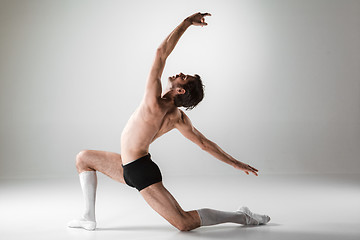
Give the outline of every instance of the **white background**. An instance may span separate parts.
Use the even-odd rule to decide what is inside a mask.
[[[0,178],[35,177],[63,177],[75,175],[74,157],[81,149],[93,149],[120,152],[120,134],[127,120],[140,101],[156,47],[183,19],[194,12],[205,11],[212,13],[207,19],[208,27],[191,27],[184,35],[168,60],[163,76],[164,84],[167,77],[180,72],[202,76],[206,89],[204,101],[188,114],[197,128],[231,155],[259,169],[261,173],[360,173],[360,1],[186,1],[22,1],[6,1],[0,0]],[[175,130],[153,143],[150,151],[165,175],[226,174],[239,174],[236,170],[218,161],[184,138]]]

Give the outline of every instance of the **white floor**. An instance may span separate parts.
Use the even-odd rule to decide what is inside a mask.
[[[80,186],[77,178],[65,179],[0,180],[0,238],[5,240],[16,239],[122,239],[130,240],[135,239],[208,239],[318,239],[335,240],[360,239],[360,175],[264,175],[257,177],[242,175],[237,176],[191,177],[164,178],[164,184],[186,210],[208,207],[228,211],[236,210],[240,206],[245,205],[255,212],[271,215],[272,220],[268,225],[256,227],[244,227],[240,225],[230,224],[199,228],[190,232],[179,232],[154,212],[145,202],[137,191],[119,183],[113,181],[98,173],[97,217],[98,225],[97,230],[92,232],[80,229],[72,229],[65,227],[68,221],[80,215],[82,210],[82,198]]]

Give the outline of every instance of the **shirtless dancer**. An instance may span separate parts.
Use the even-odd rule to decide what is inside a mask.
[[[85,201],[85,211],[81,218],[69,222],[68,227],[78,227],[93,231],[96,227],[95,210],[95,202],[97,182],[96,170],[119,182],[126,184],[137,189],[150,206],[176,228],[182,231],[188,231],[202,226],[206,226],[229,222],[247,225],[255,225],[266,224],[270,220],[269,216],[252,213],[247,207],[243,207],[233,212],[227,212],[210,209],[202,209],[190,211],[184,211],[163,185],[162,178],[159,168],[151,159],[149,152],[149,145],[156,139],[174,128],[178,129],[185,137],[216,158],[248,174],[250,172],[257,176],[258,170],[245,163],[238,161],[225,152],[216,144],[208,139],[195,128],[188,117],[179,107],[190,109],[194,108],[203,98],[203,85],[199,76],[185,75],[181,73],[173,77],[169,77],[166,89],[162,93],[161,77],[167,58],[186,29],[192,25],[199,26],[207,26],[204,16],[212,16],[208,13],[196,13],[183,20],[158,47],[154,61],[147,80],[145,93],[141,104],[131,116],[124,129],[121,136],[121,155],[116,153],[88,150],[82,151],[77,155],[76,164]]]

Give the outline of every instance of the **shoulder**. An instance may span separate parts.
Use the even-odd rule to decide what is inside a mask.
[[[185,117],[186,119],[185,113],[179,109],[178,108],[174,108],[166,113],[164,117],[164,122],[167,122],[167,124],[171,124],[172,127],[175,128],[179,125],[183,124],[184,120]]]
[[[188,126],[192,126],[191,120],[190,119],[182,110],[178,109],[178,116],[175,126],[177,128],[182,128]]]
[[[177,108],[175,112],[174,110],[174,116],[176,120],[177,124],[178,123],[183,121],[185,116],[186,116],[184,112],[182,110],[178,109]]]
[[[167,112],[166,117],[167,118],[172,122],[175,124],[181,120],[182,116],[181,112],[183,112],[177,108],[174,109]]]

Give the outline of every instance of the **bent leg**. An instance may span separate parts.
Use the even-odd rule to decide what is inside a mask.
[[[97,178],[96,171],[102,172],[102,173],[119,182],[125,183],[123,177],[123,173],[122,162],[120,154],[101,151],[86,150],[81,152],[77,155],[76,162],[76,166],[79,173],[79,177],[84,199],[84,209],[83,214],[80,219],[75,219],[69,222],[67,226],[74,228],[83,228],[87,230],[93,230],[96,228],[95,207],[96,194],[97,182]]]
[[[98,171],[108,176],[116,181],[120,182],[125,184],[125,181],[123,177],[123,171],[121,155],[117,153],[101,151],[91,150],[84,150],[79,153],[76,158],[76,166],[79,173],[86,171]]]
[[[184,211],[175,199],[163,185],[161,181],[152,185],[140,191],[141,194],[146,201],[151,207],[171,224],[175,227],[181,231],[189,231],[196,228],[200,227],[200,218],[197,211]]]

